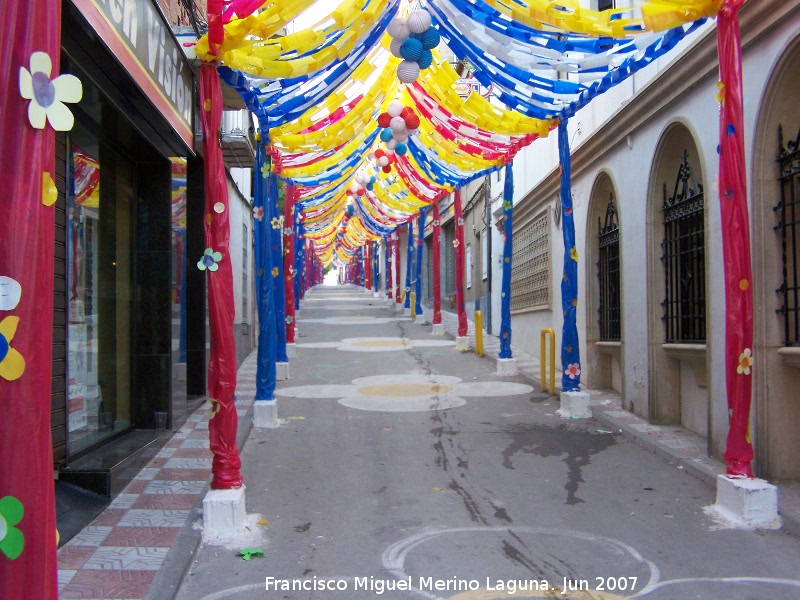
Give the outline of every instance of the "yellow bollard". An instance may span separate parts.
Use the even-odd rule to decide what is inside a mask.
[[[412,319],[416,316],[415,309],[415,292],[411,292],[410,303],[410,315]]]
[[[475,311],[474,316],[475,330],[475,334],[476,354],[479,356],[483,356],[484,352],[483,345],[482,315],[481,311]]]
[[[555,331],[551,328],[542,328],[540,336],[540,355],[541,377],[541,390],[544,391],[547,387],[546,371],[547,357],[545,350],[545,341],[549,333],[550,337],[550,370],[549,395],[554,395],[555,385]]]

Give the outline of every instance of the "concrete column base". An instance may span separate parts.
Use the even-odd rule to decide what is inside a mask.
[[[406,316],[411,316],[411,308],[409,307],[403,307],[403,315]]]
[[[253,404],[254,410],[254,426],[257,428],[274,428],[278,426],[277,409],[277,399],[270,400],[255,400]]]
[[[778,512],[777,487],[762,479],[732,478],[726,475],[717,475],[717,487],[716,504],[708,507],[709,511],[733,526],[747,528],[776,529],[781,527],[781,521]]]
[[[294,358],[297,356],[296,351],[296,343],[292,342],[293,343],[287,343],[286,346],[287,357],[290,358]]]
[[[403,305],[400,303],[396,302],[395,305],[395,310],[399,312],[402,312],[404,309]]]
[[[497,369],[496,374],[502,376],[514,376],[519,374],[519,370],[515,358],[497,358]]]
[[[444,326],[442,323],[437,323],[432,325],[432,329],[431,333],[435,335],[444,335],[445,331]]]
[[[203,499],[203,539],[230,538],[240,533],[244,528],[246,514],[245,509],[245,485],[238,488],[225,490],[210,490]]]
[[[287,362],[276,362],[276,380],[281,381],[290,379],[290,364]]]
[[[424,325],[427,324],[427,319],[424,314],[418,314],[415,319],[415,323],[420,325]]]
[[[373,297],[375,298],[379,298],[381,294],[379,293],[381,292],[373,292]]]
[[[560,399],[561,406],[556,412],[563,418],[588,418],[592,417],[590,406],[590,395],[584,391],[569,391],[560,393]]]
[[[455,345],[456,349],[463,352],[470,350],[470,344],[468,336],[457,336],[456,338]]]

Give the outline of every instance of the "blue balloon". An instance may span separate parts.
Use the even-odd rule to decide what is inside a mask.
[[[389,142],[392,138],[393,137],[393,133],[391,129],[389,128],[385,128],[380,132],[380,137],[381,141],[385,142]]]
[[[352,217],[354,213],[354,208],[352,205],[348,205],[347,209],[347,213],[349,217]]]
[[[421,57],[417,61],[418,66],[419,64],[420,69],[426,69],[432,65],[433,60],[433,56],[431,50],[423,50]]]
[[[373,184],[377,181],[377,178],[375,176],[371,176],[369,182]]]
[[[424,50],[422,42],[419,40],[409,37],[401,43],[400,49],[400,53],[403,59],[410,61],[418,61]]]
[[[403,143],[398,143],[395,148],[394,150],[396,154],[402,156],[406,154],[407,152],[407,146]]]
[[[419,35],[419,38],[425,50],[431,50],[437,46],[440,42],[441,37],[439,31],[435,27],[431,26],[428,30]]]
[[[371,181],[370,181],[365,186],[367,190],[372,191],[374,187],[374,183]]]

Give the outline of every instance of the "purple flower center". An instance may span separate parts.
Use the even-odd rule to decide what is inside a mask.
[[[204,255],[203,258],[203,264],[207,267],[209,267],[216,263],[215,262],[215,261],[211,255]]]
[[[55,102],[55,87],[46,74],[42,72],[35,72],[32,76],[32,82],[34,94],[37,103],[44,108],[47,108]]]

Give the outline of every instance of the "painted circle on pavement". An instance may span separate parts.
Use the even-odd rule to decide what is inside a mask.
[[[357,392],[369,396],[398,397],[414,397],[426,395],[434,396],[451,392],[454,388],[450,386],[445,386],[435,383],[413,383],[411,384],[402,384],[378,385],[359,387]]]

